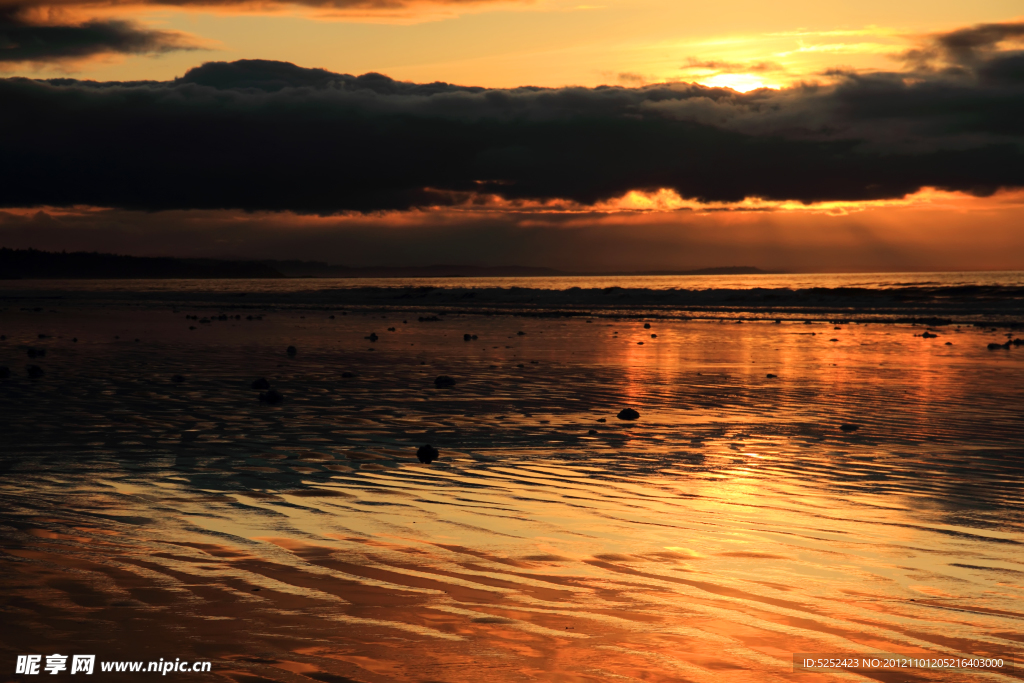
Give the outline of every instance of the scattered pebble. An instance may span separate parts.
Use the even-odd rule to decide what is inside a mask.
[[[288,356],[294,357],[297,353],[297,351],[296,347],[292,346],[288,346],[286,350]]]
[[[778,376],[775,374],[769,373],[765,376],[770,379],[772,378],[776,378]]]
[[[445,388],[452,387],[456,385],[456,380],[449,376],[445,375],[437,376],[434,381],[435,387],[440,388]]]
[[[185,381],[185,377],[179,374],[176,374],[172,376],[172,382],[177,383],[181,383]]]
[[[635,420],[639,418],[640,414],[636,410],[629,408],[625,408],[618,413],[617,417],[621,420]]]
[[[859,430],[859,426],[852,424],[840,424],[840,429],[845,432],[853,432]]]
[[[28,365],[26,367],[27,373],[30,378],[38,378],[43,377],[44,373],[43,369],[36,365]]]
[[[421,463],[430,464],[439,457],[439,453],[437,449],[428,444],[419,448],[417,452],[417,458]]]
[[[262,391],[272,389],[269,381],[262,377],[253,381],[250,386],[254,390],[258,390]]]

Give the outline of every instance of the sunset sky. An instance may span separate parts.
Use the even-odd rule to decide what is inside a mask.
[[[661,0],[403,2],[399,0],[307,0],[298,3],[198,0],[157,2],[0,0],[0,246],[98,250],[147,255],[312,259],[352,265],[539,265],[570,270],[653,270],[745,265],[784,270],[1024,269],[1024,16],[1019,2],[672,2]]]

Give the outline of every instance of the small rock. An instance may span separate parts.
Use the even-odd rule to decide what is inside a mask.
[[[27,373],[30,378],[38,378],[43,377],[44,373],[43,369],[36,365],[28,365],[26,367]]]
[[[419,448],[417,452],[417,458],[421,463],[430,464],[439,457],[439,453],[437,449],[428,444]]]
[[[588,430],[588,432],[589,435],[594,435],[598,434],[598,431],[593,429]]]
[[[828,341],[833,342],[837,342],[840,341],[836,338],[832,338]]]
[[[526,333],[522,331],[518,331],[517,334],[519,336],[524,336]]]
[[[10,369],[6,366],[0,366],[0,379],[5,379],[9,378],[11,374]]]
[[[644,342],[637,342],[638,345],[644,345]]]
[[[449,376],[445,375],[437,376],[434,381],[435,387],[440,388],[445,388],[452,387],[456,385],[456,380]]]
[[[341,374],[342,379],[343,378],[353,378],[357,377],[357,374],[353,372],[347,371]]]
[[[596,421],[600,423],[604,423],[606,422],[606,418],[598,418]]]
[[[617,417],[621,420],[635,420],[639,418],[640,414],[636,410],[629,408],[625,408],[618,413]]]
[[[953,345],[953,343],[951,342],[945,342],[945,345]]]
[[[775,378],[778,376],[775,374],[769,373],[765,376],[768,378]]]
[[[645,323],[644,325],[644,329],[650,329],[651,327],[652,326],[648,323]]]
[[[272,405],[280,404],[283,400],[283,395],[274,389],[270,389],[264,393],[260,393],[258,398],[261,403],[266,403]]]
[[[375,342],[379,339],[378,335],[375,334],[377,333],[372,333],[368,336],[364,338],[371,341],[371,342]]]
[[[923,338],[937,338],[938,336],[939,335],[931,333],[927,331],[920,336]]]
[[[293,357],[297,355],[297,351],[296,347],[292,346],[288,346],[286,350],[287,355]]]
[[[990,350],[996,350],[1004,348],[1002,344],[996,343],[989,343],[987,347]]]
[[[172,376],[172,382],[177,383],[181,383],[185,381],[185,377],[179,374],[176,374]]]
[[[651,334],[651,338],[657,338],[657,334]]]
[[[264,378],[259,378],[254,381],[250,384],[252,390],[258,390],[262,391],[272,389],[269,381]]]
[[[78,341],[77,337],[75,337],[70,340],[74,343],[77,343]]]
[[[464,334],[464,338],[463,336],[464,341],[471,341],[473,337],[471,334]]]
[[[859,430],[859,426],[852,424],[840,424],[840,429],[845,432],[853,432]]]
[[[28,357],[33,359],[39,357],[45,357],[46,353],[46,349],[40,348],[29,347],[27,350]]]

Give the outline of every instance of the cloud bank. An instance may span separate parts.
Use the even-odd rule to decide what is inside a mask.
[[[632,190],[653,191],[664,188],[703,202],[735,202],[751,197],[805,202],[874,200],[901,197],[925,186],[980,195],[1024,186],[1024,52],[994,49],[996,42],[976,39],[969,49],[949,48],[943,58],[957,67],[900,73],[834,74],[836,83],[743,93],[691,84],[660,84],[635,87],[493,89],[399,82],[377,73],[353,76],[259,60],[206,64],[173,81],[117,83],[12,78],[0,80],[0,207],[92,205],[137,210],[232,209],[320,214],[385,211],[501,200],[545,202],[560,200],[589,205],[619,197]],[[998,35],[1012,34],[1020,24],[1005,24]]]
[[[0,5],[0,64],[31,63],[48,63],[78,60],[104,54],[158,54],[173,51],[195,49],[189,39],[180,33],[145,29],[131,22],[113,19],[94,19],[79,23],[42,23],[31,20],[23,7]]]

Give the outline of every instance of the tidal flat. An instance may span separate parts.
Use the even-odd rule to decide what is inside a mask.
[[[904,671],[869,674],[793,672],[793,653],[898,653],[1024,656],[1024,346],[988,349],[1015,336],[1009,328],[831,320],[829,316],[747,321],[604,315],[532,316],[324,306],[314,308],[184,296],[155,302],[8,300],[0,318],[0,364],[11,371],[0,383],[0,647],[6,667],[18,654],[87,653],[114,660],[211,660],[213,673],[170,676],[235,682],[536,681],[1018,681],[1023,673]],[[283,398],[262,402],[252,384],[261,377]],[[427,443],[440,453],[429,465],[415,455]],[[617,418],[625,407],[640,413],[635,421]]]

